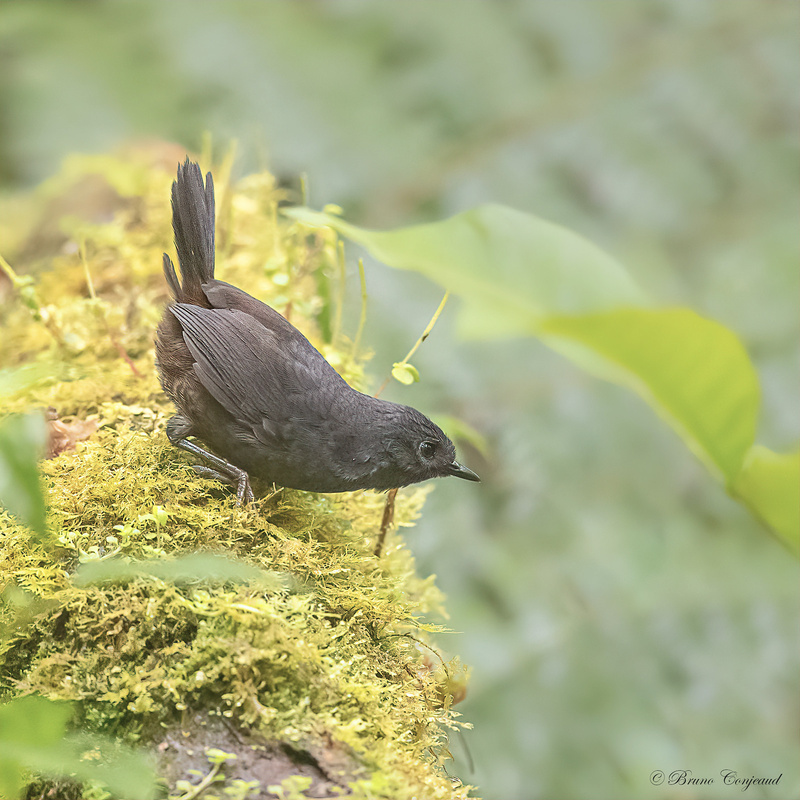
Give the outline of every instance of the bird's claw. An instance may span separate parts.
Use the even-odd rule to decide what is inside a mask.
[[[203,477],[217,480],[231,487],[236,489],[237,505],[239,507],[254,502],[254,494],[251,487],[248,474],[244,471],[230,464],[230,472],[226,474],[216,469],[203,465],[193,465],[192,467],[196,474]]]
[[[243,469],[238,477],[237,494],[237,506],[242,506],[243,502],[247,504],[254,502],[254,494],[251,487],[248,474]]]

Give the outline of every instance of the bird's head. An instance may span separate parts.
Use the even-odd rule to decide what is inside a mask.
[[[380,471],[380,480],[383,485],[375,488],[393,488],[437,477],[454,476],[473,481],[481,480],[476,474],[456,461],[454,444],[437,425],[418,411],[410,407],[387,403],[384,409],[389,424],[385,425],[383,441],[386,459]]]

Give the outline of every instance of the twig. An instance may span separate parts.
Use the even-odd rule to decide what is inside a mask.
[[[376,557],[380,557],[381,555],[386,535],[394,520],[395,500],[398,490],[396,487],[387,493],[380,530],[374,553]]]

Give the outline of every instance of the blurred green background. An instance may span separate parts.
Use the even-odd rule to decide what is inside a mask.
[[[337,202],[351,221],[370,227],[394,227],[437,219],[487,201],[505,203],[571,227],[612,252],[660,302],[688,304],[740,334],[763,381],[760,443],[785,451],[800,438],[798,347],[800,5],[791,0],[490,2],[188,3],[6,0],[0,6],[0,192],[17,191],[53,174],[67,153],[102,151],[142,138],[168,139],[196,151],[206,130],[218,146],[238,140],[237,174],[269,167],[290,187],[307,174],[312,207]],[[455,772],[487,798],[785,798],[798,796],[798,564],[744,509],[731,500],[644,403],[625,391],[588,377],[534,341],[459,342],[447,312],[414,360],[423,380],[412,387],[392,386],[384,397],[464,419],[489,439],[488,458],[463,446],[463,459],[483,476],[482,485],[439,481],[418,526],[407,533],[422,573],[435,573],[448,596],[453,632],[438,642],[473,668],[468,697],[458,708],[475,729],[451,740]],[[376,384],[414,343],[438,303],[442,291],[413,273],[395,272],[368,260],[369,317],[364,339],[373,349]],[[714,786],[653,786],[654,771],[691,770],[694,777],[715,777]],[[724,787],[719,771],[781,779],[777,787]],[[347,325],[355,332],[359,303],[353,247]]]

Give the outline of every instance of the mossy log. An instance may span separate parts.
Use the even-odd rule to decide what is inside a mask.
[[[412,556],[395,528],[377,559],[374,554],[385,496],[366,491],[331,496],[263,486],[254,505],[238,509],[229,489],[194,475],[189,457],[169,446],[163,429],[173,410],[159,387],[153,357],[153,331],[167,299],[160,254],[171,249],[169,189],[181,151],[161,145],[114,155],[68,158],[61,173],[28,196],[4,200],[0,227],[6,258],[34,280],[26,304],[2,284],[0,368],[16,369],[22,386],[4,399],[1,414],[50,408],[50,456],[40,465],[48,509],[48,538],[38,541],[7,513],[0,511],[0,560],[4,585],[0,647],[0,690],[5,700],[31,693],[74,702],[76,728],[107,734],[151,751],[171,797],[266,797],[463,798],[470,790],[444,770],[449,737],[460,724],[452,707],[463,673],[456,660],[445,663],[428,637],[437,627],[423,621],[445,613],[433,577],[419,578]],[[335,285],[340,255],[336,235],[282,220],[278,210],[284,196],[267,172],[232,185],[226,164],[217,164],[219,275],[276,307],[301,329],[350,383],[365,390],[362,355],[338,331]],[[137,561],[169,564],[197,552],[222,554],[262,569],[272,582],[217,580],[163,572],[87,583],[73,580],[80,565]],[[422,507],[428,486],[399,492],[394,525],[410,526]],[[60,797],[101,797],[100,788],[63,784]],[[32,784],[29,796],[52,796],[52,784]],[[206,778],[210,788],[192,796],[184,780],[195,786]]]

